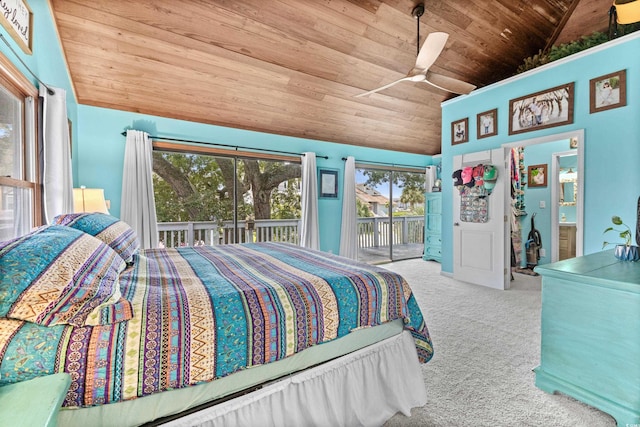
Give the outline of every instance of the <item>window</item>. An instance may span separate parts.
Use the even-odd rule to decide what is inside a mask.
[[[298,158],[235,156],[230,156],[221,150],[189,146],[190,152],[183,151],[185,146],[154,142],[154,192],[161,245],[168,247],[205,244],[210,245],[265,241],[283,241],[293,243],[298,243],[298,226],[300,215],[300,193],[301,167]]]
[[[37,90],[11,63],[7,58],[0,54],[0,241],[10,239],[26,233],[35,225],[40,225],[40,217],[35,215],[39,205],[39,175],[37,171],[37,156],[35,146],[35,116]]]

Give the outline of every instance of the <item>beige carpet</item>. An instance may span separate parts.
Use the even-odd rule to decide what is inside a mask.
[[[422,367],[428,394],[428,403],[423,407],[414,409],[410,418],[397,413],[384,427],[411,426],[450,426],[454,427],[485,426],[489,427],[530,426],[612,427],[617,424],[611,416],[564,395],[552,395],[535,388],[533,368],[539,365],[540,327],[540,278],[516,273],[510,290],[500,291],[456,281],[440,274],[440,264],[416,259],[381,265],[403,275],[409,282],[421,307],[431,334],[434,346],[434,358]]]

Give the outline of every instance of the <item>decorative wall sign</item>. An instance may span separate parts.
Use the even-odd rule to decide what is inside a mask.
[[[33,13],[25,0],[2,0],[0,3],[0,22],[2,25],[26,54],[32,54],[32,35]]]
[[[338,198],[338,174],[337,170],[327,170],[323,169],[319,171],[320,177],[319,183],[320,187],[320,197],[329,198]]]
[[[509,119],[509,135],[573,123],[574,101],[574,82],[511,100],[509,104],[510,121]]]
[[[468,142],[468,117],[460,120],[452,122],[451,125],[451,145],[454,145],[462,143]]]
[[[626,70],[621,70],[616,72],[601,76],[590,80],[590,113],[594,113],[610,109],[621,107],[626,105]]]

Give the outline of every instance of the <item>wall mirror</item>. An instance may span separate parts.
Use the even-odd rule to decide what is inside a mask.
[[[578,187],[577,178],[577,173],[570,168],[567,170],[561,170],[559,176],[559,180],[560,184],[559,188],[560,192],[559,197],[559,206],[576,206],[577,202]]]

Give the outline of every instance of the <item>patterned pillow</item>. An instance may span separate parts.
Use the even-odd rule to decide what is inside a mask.
[[[140,249],[140,243],[134,230],[126,223],[115,217],[101,213],[74,213],[55,216],[53,223],[68,226],[82,231],[98,238],[110,246],[128,263],[132,262],[132,257]]]
[[[131,319],[132,315],[131,303],[122,298],[118,279],[120,272],[127,268],[124,260],[105,243],[81,231],[68,227],[54,225],[41,227],[28,234],[6,242],[0,242],[0,317],[29,321],[47,326],[66,324],[77,326],[87,326]]]

